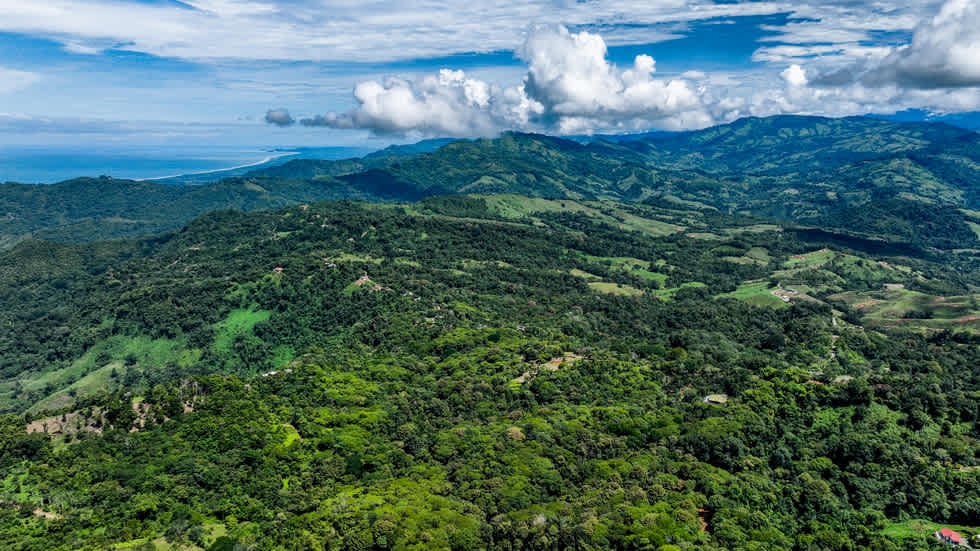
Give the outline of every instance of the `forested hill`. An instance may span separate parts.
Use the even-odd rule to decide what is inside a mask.
[[[794,116],[743,120],[702,131],[610,141],[599,139],[585,144],[547,136],[508,133],[496,139],[424,142],[416,147],[393,148],[364,158],[339,161],[298,160],[210,185],[183,188],[116,180],[75,180],[52,186],[1,185],[0,195],[0,247],[30,236],[68,241],[145,235],[179,227],[202,213],[221,208],[252,209],[272,208],[308,201],[345,198],[372,201],[411,201],[444,194],[513,193],[546,198],[595,199],[682,205],[729,214],[744,214],[830,229],[860,237],[945,249],[975,248],[980,213],[980,134],[941,124],[899,123],[863,118],[830,119]]]
[[[13,414],[0,417],[0,549],[656,549],[916,550],[929,548],[934,530],[946,525],[971,538],[980,517],[980,316],[977,255],[919,256],[874,242],[693,208],[504,195],[450,196],[403,204],[318,203],[255,213],[221,211],[202,216],[178,232],[150,239],[76,244],[24,241],[0,255],[0,408]]]
[[[673,134],[658,138],[625,142],[650,162],[676,169],[689,168],[719,174],[762,174],[811,173],[817,170],[831,170],[859,161],[899,156],[941,154],[958,155],[975,162],[980,161],[980,133],[940,123],[907,123],[891,122],[862,117],[828,118],[791,115],[764,118],[744,118],[729,124],[698,131]]]
[[[110,179],[79,179],[52,186],[0,185],[0,549],[23,550],[594,550],[744,550],[912,551],[947,548],[932,533],[947,526],[980,548],[980,219],[977,136],[948,127],[855,119],[756,118],[694,133],[584,142],[516,133],[485,140],[432,142],[345,161],[301,161],[204,186],[172,186]]]

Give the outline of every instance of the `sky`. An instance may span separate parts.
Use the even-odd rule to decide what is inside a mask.
[[[276,146],[301,145],[368,145],[408,141],[435,136],[486,136],[509,130],[565,134],[615,133],[701,128],[745,117],[792,113],[838,116],[918,110],[941,114],[980,111],[980,0],[801,0],[785,1],[679,0],[525,0],[521,2],[423,0],[0,0],[0,144],[101,146],[140,144]]]

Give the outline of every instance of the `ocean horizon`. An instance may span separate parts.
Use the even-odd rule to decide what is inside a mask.
[[[362,156],[373,150],[353,147],[251,148],[212,146],[180,147],[171,148],[154,146],[130,146],[118,148],[92,148],[55,146],[0,146],[0,182],[13,182],[31,184],[52,184],[75,178],[107,176],[122,179],[166,181],[191,176],[198,182],[239,174],[261,167],[283,163],[296,158],[314,158],[331,160]]]

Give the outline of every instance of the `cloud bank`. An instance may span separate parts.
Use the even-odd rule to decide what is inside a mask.
[[[454,0],[373,0],[369,2],[308,0],[183,0],[179,1],[87,0],[0,0],[0,32],[27,34],[52,39],[71,52],[93,54],[110,48],[136,51],[160,57],[188,59],[295,60],[343,62],[404,60],[446,55],[450,53],[498,51],[514,47],[529,21],[550,24],[588,25],[598,22],[621,23],[629,13],[628,23],[641,26],[724,17],[770,14],[788,10],[784,2],[717,3],[713,0],[626,0],[604,1],[527,0],[518,3],[495,0],[470,0],[463,5]],[[607,33],[619,43],[629,43],[637,38],[629,28],[616,25]],[[670,33],[644,33],[642,39],[648,42],[670,39]]]
[[[467,76],[465,72],[445,69],[416,81],[393,78],[359,83],[353,92],[358,106],[345,113],[332,112],[300,120],[302,125],[344,129],[367,129],[379,134],[402,134],[414,132],[426,135],[469,136],[490,135],[504,129],[517,129],[579,133],[640,130],[653,126],[676,129],[709,126],[714,120],[697,89],[684,78],[655,79],[656,62],[650,55],[638,55],[630,68],[621,69],[608,61],[606,44],[601,36],[587,32],[571,33],[563,26],[542,26],[532,30],[516,55],[527,64],[527,72],[520,86],[504,87]]]
[[[843,67],[828,71],[814,79],[814,85],[829,87],[856,84],[873,88],[895,86],[907,89],[931,90],[980,86],[980,0],[946,0],[934,16],[924,18],[916,27],[910,42],[902,46],[884,50],[883,55],[866,57]]]
[[[524,91],[532,106],[539,106],[540,113],[534,113],[545,123],[555,122],[561,133],[589,132],[598,129],[636,130],[656,124],[665,128],[687,128],[711,125],[712,120],[697,91],[684,79],[658,79],[653,77],[656,64],[653,57],[643,54],[635,57],[632,67],[622,71],[608,61],[606,44],[601,36],[584,32],[572,34],[563,27],[537,29],[531,33],[518,56],[529,65],[524,82]]]
[[[622,132],[652,128],[695,128],[744,116],[795,112],[836,116],[917,108],[939,112],[980,109],[975,76],[977,0],[529,0],[514,3],[489,0],[379,0],[0,0],[0,39],[9,50],[24,53],[0,62],[0,103],[4,109],[56,118],[83,117],[142,121],[149,115],[163,119],[143,126],[160,128],[159,136],[184,135],[187,122],[237,128],[231,139],[241,139],[238,118],[291,128],[290,140],[369,139],[369,134],[484,135],[508,129],[548,132]],[[256,124],[247,131],[256,142],[283,138]],[[319,127],[361,128],[365,131],[319,132]],[[516,65],[500,52],[513,52],[524,66]],[[528,24],[546,25],[528,36]]]
[[[380,135],[481,136],[511,129],[566,134],[696,129],[746,116],[766,116],[784,113],[854,115],[922,107],[939,112],[977,109],[980,100],[980,0],[947,0],[931,14],[920,13],[917,24],[910,22],[911,13],[882,8],[871,15],[872,21],[841,17],[845,23],[832,33],[819,18],[778,27],[780,45],[762,45],[754,56],[769,67],[732,75],[715,75],[695,70],[664,79],[657,74],[656,60],[648,54],[637,55],[629,66],[620,67],[610,62],[607,44],[601,35],[585,31],[574,33],[563,26],[547,25],[533,28],[515,54],[527,67],[518,85],[500,86],[448,69],[414,80],[394,78],[362,82],[354,88],[356,107],[346,112],[330,112],[300,120],[302,125],[346,129],[364,129]],[[868,46],[863,40],[872,29],[886,24],[913,29],[907,44],[898,47]],[[829,37],[834,44],[818,44],[813,41]],[[827,8],[847,13],[841,5]]]
[[[492,134],[497,128],[494,118],[491,86],[483,81],[467,78],[464,72],[444,69],[437,75],[428,76],[417,83],[391,77],[383,82],[370,81],[361,83],[355,87],[354,96],[359,104],[357,108],[346,113],[331,113],[301,120],[304,126],[320,126],[344,129],[366,128],[381,134],[399,134],[414,131],[429,135],[442,135],[459,136]]]
[[[939,88],[980,86],[980,0],[947,0],[936,16],[923,22],[916,30],[911,44],[896,51],[884,59],[880,65],[864,77],[864,82],[874,85],[882,83],[894,83],[915,88]]]

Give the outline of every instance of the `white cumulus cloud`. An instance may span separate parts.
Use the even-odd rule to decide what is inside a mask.
[[[346,113],[332,113],[301,120],[302,125],[340,128],[366,128],[378,133],[400,133],[417,132],[422,134],[464,136],[493,134],[503,129],[554,131],[565,133],[642,130],[654,126],[673,129],[705,127],[715,121],[702,99],[703,90],[694,87],[685,79],[655,79],[655,60],[647,55],[638,55],[630,68],[621,69],[608,61],[606,44],[600,35],[585,32],[571,33],[561,25],[533,28],[517,56],[527,64],[527,73],[519,86],[504,87],[469,77],[462,71],[445,70],[417,81],[390,78],[383,82],[369,81],[358,84],[353,92],[359,106]],[[704,77],[695,71],[692,76]]]
[[[586,132],[611,129],[632,130],[648,128],[653,125],[670,128],[686,128],[710,125],[713,121],[696,90],[685,79],[658,79],[653,77],[656,65],[654,59],[648,55],[637,55],[631,68],[621,70],[607,60],[607,47],[601,36],[585,32],[573,34],[563,27],[535,28],[518,54],[528,65],[525,87],[527,95],[544,106],[544,117],[553,119],[562,133]]]
[[[980,0],[946,0],[933,15],[924,17],[915,28],[910,41],[906,44],[892,48],[876,48],[873,53],[844,66],[827,70],[811,81],[818,86],[844,86],[858,83],[872,88],[894,86],[906,89],[945,89],[980,86]]]
[[[389,133],[402,134],[414,131],[422,134],[460,136],[493,134],[496,129],[491,113],[492,93],[490,84],[479,80],[468,78],[463,71],[453,71],[444,68],[439,74],[426,77],[417,83],[392,77],[383,82],[371,81],[362,82],[355,87],[354,96],[360,106],[347,113],[332,113],[300,120],[301,124],[308,126],[323,126],[335,128],[366,128],[382,134]]]
[[[896,82],[912,88],[932,88],[980,86],[980,0],[947,0],[937,14],[918,26],[910,44],[897,50],[883,60],[880,66],[869,72],[864,80],[872,84]]]
[[[808,82],[805,70],[800,65],[794,64],[783,71],[780,74],[784,81],[791,87],[799,87],[806,86]]]

